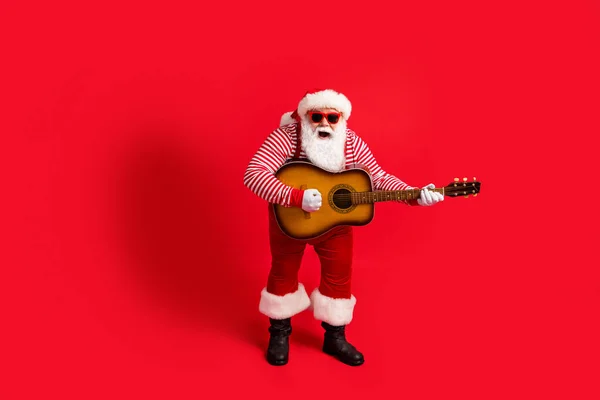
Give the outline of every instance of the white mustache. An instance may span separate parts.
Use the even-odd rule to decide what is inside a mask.
[[[317,127],[315,131],[316,133],[321,132],[326,132],[330,134],[334,134],[336,132],[330,127]]]

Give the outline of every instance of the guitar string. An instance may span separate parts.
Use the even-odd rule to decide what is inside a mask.
[[[407,200],[412,198],[412,194],[415,194],[421,191],[421,189],[408,189],[410,190],[394,191],[368,192],[358,192],[335,194],[332,197],[337,200],[357,200],[355,201],[378,199],[380,198],[392,200]],[[457,190],[452,190],[455,188],[446,189],[447,194],[450,194],[455,191],[455,192],[460,193],[469,187],[457,187]],[[442,192],[442,188],[436,188],[432,191],[438,192]]]
[[[359,192],[349,193],[333,194],[333,198],[340,198],[357,197],[355,196],[362,197],[371,197],[375,196],[379,197],[381,196],[396,197],[398,193],[394,192],[381,191],[383,192]],[[408,193],[416,194],[416,190],[408,190],[406,191],[401,191],[399,196],[408,196]],[[458,193],[463,190],[457,190]]]

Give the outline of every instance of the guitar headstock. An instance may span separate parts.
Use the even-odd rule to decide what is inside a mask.
[[[444,195],[454,197],[462,196],[467,197],[470,195],[476,196],[480,191],[480,187],[481,183],[477,181],[474,176],[473,181],[467,181],[466,176],[461,182],[458,177],[453,179],[455,181],[444,187]]]

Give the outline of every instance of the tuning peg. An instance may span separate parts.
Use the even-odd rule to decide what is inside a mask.
[[[457,182],[459,181],[459,178],[454,178],[454,181]]]
[[[464,176],[463,181],[466,182],[467,180],[466,176],[465,178]]]
[[[478,194],[476,193],[477,194],[473,194],[473,197],[477,197]]]
[[[476,181],[476,177],[473,177],[473,181]]]
[[[470,196],[466,195],[465,194],[464,198],[468,198]]]

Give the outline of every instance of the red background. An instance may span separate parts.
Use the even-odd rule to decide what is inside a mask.
[[[262,398],[359,397],[462,399],[599,398],[600,273],[594,248],[598,243],[597,185],[592,172],[598,155],[592,141],[598,133],[598,2],[589,1],[551,2],[408,2],[244,4],[161,3],[107,4],[4,2],[0,9],[2,45],[2,297],[1,398],[215,398],[256,395]],[[349,368],[320,352],[322,330],[307,312],[294,319],[290,364],[283,368],[270,367],[262,357],[268,338],[266,318],[258,313],[259,293],[266,281],[269,263],[265,204],[241,184],[247,162],[284,112],[291,111],[308,88],[329,87],[345,92],[355,107],[349,125],[368,142],[381,165],[411,185],[447,185],[455,177],[481,180],[483,192],[476,198],[450,198],[431,209],[379,203],[374,223],[356,231],[354,291],[358,301],[348,337],[367,357],[361,368]],[[309,291],[318,283],[318,262],[311,248],[300,274]]]

